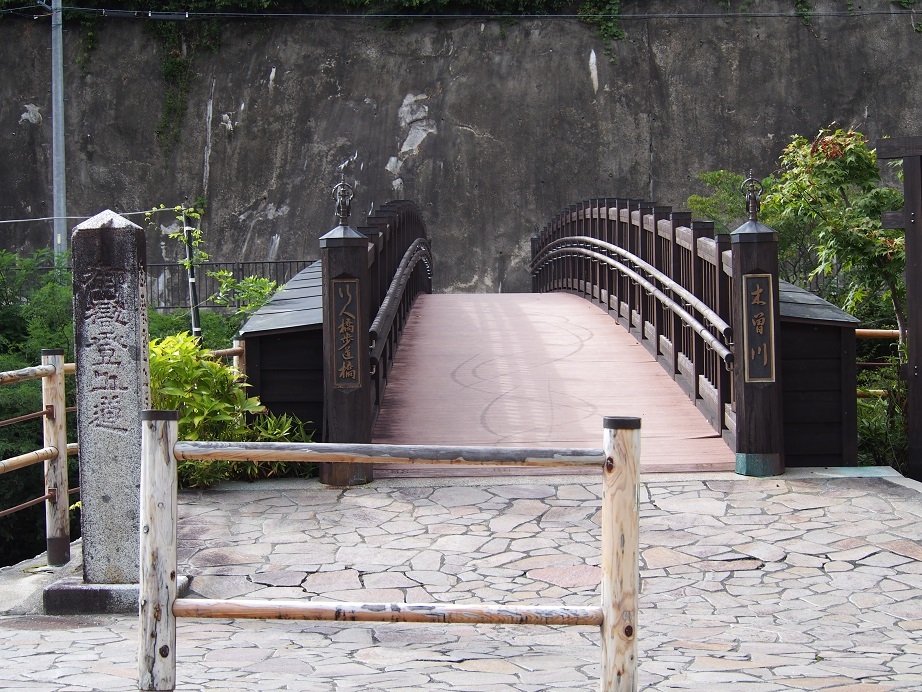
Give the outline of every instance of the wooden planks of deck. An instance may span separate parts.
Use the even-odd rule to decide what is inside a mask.
[[[374,443],[560,447],[602,447],[602,416],[633,416],[642,418],[641,471],[733,470],[736,458],[680,388],[646,350],[602,309],[573,294],[453,294],[423,295],[418,299],[403,334],[374,431]],[[386,467],[380,464],[375,471],[377,477],[435,475],[495,475],[497,469],[481,469]],[[535,469],[516,469],[534,475]],[[500,472],[509,476],[514,469],[506,469]]]

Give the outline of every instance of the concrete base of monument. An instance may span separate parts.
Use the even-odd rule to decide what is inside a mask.
[[[118,614],[137,613],[139,606],[139,584],[86,584],[81,577],[64,577],[43,589],[43,608],[45,613],[51,615],[102,614]],[[191,580],[185,576],[177,576],[177,597],[184,597],[188,592]]]

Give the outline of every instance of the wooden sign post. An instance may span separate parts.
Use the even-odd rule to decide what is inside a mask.
[[[738,474],[761,477],[784,474],[784,449],[782,403],[777,333],[780,322],[777,232],[757,220],[759,184],[750,176],[747,192],[751,218],[731,234],[734,296],[732,325],[735,345],[734,376],[734,399],[736,415],[736,470]]]
[[[351,190],[344,182],[335,187],[341,224],[320,238],[322,266],[324,382],[324,442],[370,443],[371,439],[371,406],[369,328],[368,237],[347,225]],[[354,463],[346,464],[320,463],[320,481],[326,485],[347,486],[369,483],[373,477],[373,467],[369,464]]]

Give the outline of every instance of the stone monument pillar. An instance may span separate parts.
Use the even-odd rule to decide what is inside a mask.
[[[137,584],[139,579],[139,498],[141,443],[140,411],[150,407],[146,286],[146,246],[142,228],[107,210],[76,226],[72,238],[74,277],[74,306],[78,412],[78,435],[81,491],[84,581],[89,584]]]

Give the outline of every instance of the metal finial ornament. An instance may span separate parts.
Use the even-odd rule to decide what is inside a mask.
[[[345,178],[343,173],[340,182],[333,187],[333,196],[336,203],[336,215],[339,217],[339,226],[347,226],[349,217],[351,212],[351,201],[354,196],[354,190],[352,186],[345,182]]]
[[[760,208],[760,199],[763,188],[762,184],[754,178],[752,169],[750,169],[749,176],[741,185],[741,190],[746,194],[747,208],[750,221],[757,221]]]

